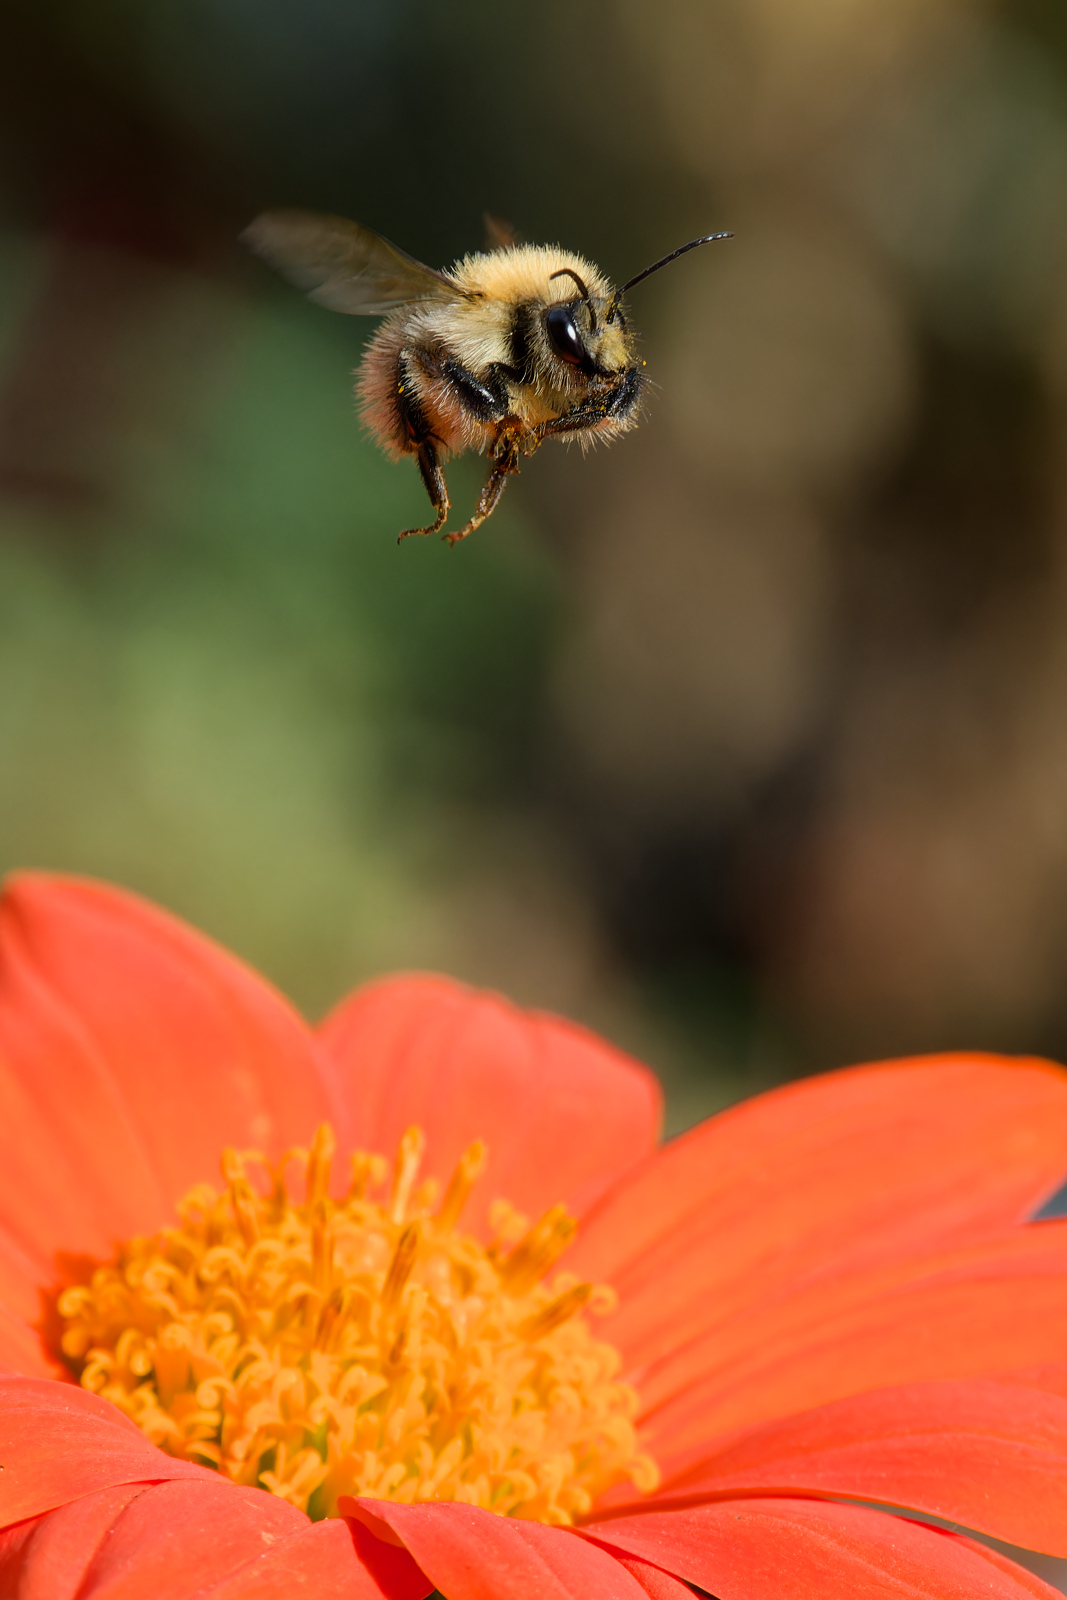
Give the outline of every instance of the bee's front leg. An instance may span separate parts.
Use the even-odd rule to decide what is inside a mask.
[[[598,430],[612,424],[630,425],[639,407],[642,390],[642,378],[638,369],[631,369],[620,378],[607,384],[592,385],[586,398],[569,410],[536,426],[535,431],[538,444],[550,437]]]
[[[473,516],[462,529],[445,537],[450,546],[464,539],[484,523],[498,504],[509,476],[519,472],[518,460],[520,453],[532,453],[527,447],[532,434],[516,416],[507,416],[500,422],[491,454],[493,465],[490,475],[481,491]]]

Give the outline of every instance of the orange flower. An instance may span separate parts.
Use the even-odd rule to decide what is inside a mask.
[[[455,1600],[690,1600],[692,1584],[725,1600],[1052,1596],[1055,1592],[991,1550],[920,1520],[931,1515],[1048,1554],[1067,1556],[1067,1223],[1027,1221],[1067,1175],[1067,1074],[1041,1061],[953,1056],[859,1068],[768,1093],[657,1149],[658,1090],[645,1070],[579,1029],[433,977],[391,979],[357,992],[315,1034],[261,981],[206,940],[134,898],[85,882],[22,876],[0,901],[0,1371],[0,1595],[26,1600],[288,1600],[293,1594],[421,1600],[435,1588]]]

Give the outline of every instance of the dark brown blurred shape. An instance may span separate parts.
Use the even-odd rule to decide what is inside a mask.
[[[649,121],[707,196],[706,225],[734,227],[737,238],[714,259],[677,269],[648,344],[662,392],[646,435],[586,482],[568,470],[560,496],[581,498],[584,537],[571,561],[584,606],[556,685],[567,795],[621,940],[646,967],[726,963],[751,975],[761,1004],[787,1021],[799,1059],[817,1062],[956,1045],[1067,1051],[1067,761],[1063,400],[1067,164],[1063,33],[1040,32],[1035,16],[975,4],[669,3],[624,6],[629,45],[646,64],[657,107]]]
[[[225,196],[208,157],[158,117],[144,111],[120,73],[95,71],[64,8],[7,6],[0,24],[0,97],[6,208],[23,228],[29,225],[40,236],[33,288],[5,366],[0,391],[0,495],[72,516],[113,508],[128,438],[155,412],[158,427],[176,426],[193,384],[207,376],[199,366],[219,331],[198,338],[197,319],[189,317],[190,294],[174,275],[224,271],[231,252],[224,236]]]

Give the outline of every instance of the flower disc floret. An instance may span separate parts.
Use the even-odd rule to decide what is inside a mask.
[[[59,1295],[63,1353],[84,1386],[114,1402],[157,1444],[177,1457],[209,1464],[237,1483],[265,1488],[317,1516],[333,1515],[342,1493],[400,1501],[459,1500],[505,1514],[567,1525],[613,1484],[627,1479],[645,1491],[657,1483],[655,1463],[638,1451],[633,1421],[638,1397],[618,1379],[619,1354],[591,1333],[585,1313],[611,1308],[612,1292],[561,1274],[545,1279],[576,1229],[562,1205],[554,1207],[532,1227],[503,1201],[492,1207],[493,1239],[487,1246],[455,1228],[486,1154],[479,1140],[464,1154],[439,1206],[433,1182],[416,1187],[423,1139],[413,1127],[400,1142],[391,1177],[382,1157],[356,1152],[348,1195],[335,1201],[328,1193],[334,1136],[323,1124],[309,1150],[291,1150],[275,1168],[256,1152],[223,1152],[224,1190],[196,1186],[178,1206],[180,1224],[126,1244],[84,1284]],[[303,1168],[302,1199],[289,1192],[289,1166]]]

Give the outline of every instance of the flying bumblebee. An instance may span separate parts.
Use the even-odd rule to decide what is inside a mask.
[[[492,468],[467,525],[445,536],[451,546],[465,538],[491,515],[519,462],[549,437],[587,442],[615,437],[637,425],[645,382],[635,334],[622,309],[622,296],[644,279],[691,249],[732,235],[720,232],[689,241],[614,290],[594,265],[555,246],[526,246],[501,240],[499,248],[466,256],[446,272],[427,267],[365,226],[340,217],[295,210],[262,213],[241,236],[251,250],[316,303],[337,312],[385,317],[364,354],[357,387],[365,425],[393,459],[414,454],[435,514],[432,523],[399,534],[435,534],[443,528],[451,508],[442,464],[450,455],[473,449],[488,455]]]

